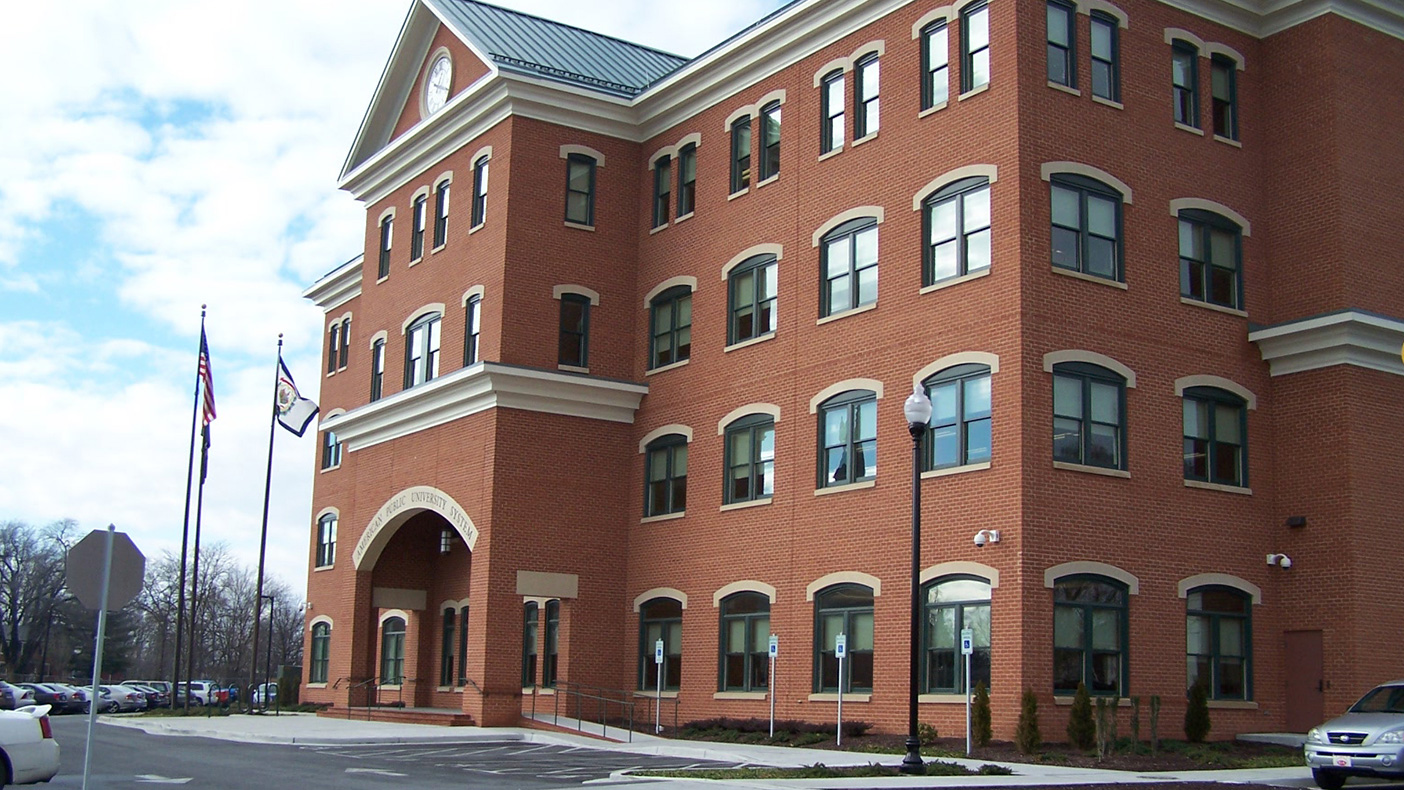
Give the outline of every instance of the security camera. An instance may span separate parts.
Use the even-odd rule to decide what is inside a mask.
[[[1288,569],[1292,567],[1292,562],[1291,558],[1284,554],[1278,553],[1271,553],[1266,555],[1266,561],[1267,565],[1280,567],[1284,569]]]
[[[976,533],[973,539],[975,547],[984,548],[988,543],[997,543],[1000,539],[999,530],[994,530],[982,529]]]

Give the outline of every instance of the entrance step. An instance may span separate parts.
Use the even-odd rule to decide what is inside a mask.
[[[443,708],[377,707],[328,708],[319,712],[318,717],[364,721],[457,727],[462,726],[477,726],[472,716],[459,710]]]

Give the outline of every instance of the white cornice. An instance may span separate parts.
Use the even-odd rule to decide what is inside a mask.
[[[629,382],[482,362],[357,408],[327,421],[320,427],[334,432],[345,444],[348,451],[353,452],[456,420],[492,408],[510,408],[630,424],[648,386]]]
[[[1404,321],[1354,310],[1348,310],[1250,331],[1247,338],[1258,345],[1263,359],[1269,363],[1271,376],[1277,376],[1346,364],[1404,376],[1404,362],[1401,358],[1401,350],[1404,346]]]
[[[361,294],[361,275],[364,256],[359,255],[321,278],[303,292],[303,297],[312,301],[328,313]]]
[[[1163,4],[1180,9],[1258,38],[1264,38],[1328,13],[1333,13],[1398,38],[1404,38],[1404,9],[1394,0],[1159,0]]]

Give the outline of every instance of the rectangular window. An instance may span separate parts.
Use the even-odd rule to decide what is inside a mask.
[[[594,222],[593,208],[594,202],[596,161],[592,158],[578,154],[569,154],[567,161],[567,184],[565,221],[572,223],[593,226]]]
[[[679,218],[692,214],[695,209],[696,155],[696,147],[693,143],[683,147],[679,153],[679,182],[677,204],[677,214]]]
[[[1200,211],[1183,211],[1179,219],[1179,236],[1181,295],[1188,299],[1215,304],[1234,309],[1242,309],[1241,280],[1241,231],[1230,222],[1215,215]]]
[[[879,131],[879,59],[875,54],[858,62],[854,67],[855,97],[855,119],[854,138],[860,139]]]
[[[765,181],[778,175],[780,170],[781,120],[781,105],[777,102],[773,102],[761,110],[761,129],[762,137],[760,153],[760,181]]]
[[[948,99],[949,84],[948,61],[949,57],[948,26],[944,21],[929,26],[921,31],[923,73],[921,109],[925,110],[946,103]]]
[[[424,254],[424,237],[427,219],[427,195],[422,195],[414,200],[413,209],[411,247],[411,261],[419,260]]]
[[[321,468],[324,470],[338,467],[341,462],[342,446],[333,431],[324,431],[323,435],[322,462]]]
[[[928,240],[923,250],[924,260],[923,285],[931,285],[940,281],[988,269],[991,262],[991,215],[989,181],[980,176],[952,183],[925,200],[924,220]]]
[[[1047,76],[1049,82],[1074,88],[1077,84],[1075,66],[1075,8],[1057,0],[1050,0],[1047,4]]]
[[[378,279],[387,278],[390,271],[390,258],[393,230],[393,216],[387,216],[380,222],[380,244],[378,264]]]
[[[333,373],[337,368],[337,362],[339,357],[340,337],[340,325],[334,322],[329,329],[329,335],[327,361],[327,374]]]
[[[341,326],[341,346],[339,354],[339,368],[344,369],[348,366],[349,358],[350,334],[351,323],[350,319],[343,319]]]
[[[308,679],[308,683],[326,683],[328,679],[330,628],[326,623],[318,623],[312,627],[312,653]]]
[[[522,675],[521,681],[524,688],[534,686],[536,682],[537,656],[538,603],[530,602],[524,605],[523,648]]]
[[[485,223],[489,170],[489,158],[485,156],[478,159],[474,166],[474,177],[472,211],[471,223],[474,228]]]
[[[1068,363],[1055,366],[1054,391],[1053,448],[1055,461],[1125,470],[1124,440],[1124,380],[1107,370],[1082,363]]]
[[[331,567],[335,561],[335,551],[337,536],[337,516],[328,513],[320,518],[318,524],[318,533],[316,555],[316,567]]]
[[[433,242],[435,248],[445,246],[448,220],[450,189],[450,182],[446,181],[438,186],[436,196],[436,213]]]
[[[554,600],[547,603],[545,609],[546,620],[545,639],[545,647],[542,674],[542,686],[549,688],[555,688],[557,679],[558,659],[558,643],[560,616],[560,601]]]
[[[460,609],[458,613],[459,620],[458,629],[458,669],[456,681],[456,685],[461,687],[467,685],[467,673],[468,619],[469,608],[465,606]]]
[[[874,479],[876,472],[876,399],[872,392],[856,391],[831,400],[822,407],[820,417],[821,463],[819,488],[836,486]]]
[[[773,496],[774,470],[774,421],[768,416],[756,415],[738,421],[727,428],[725,436],[725,448],[727,472],[725,503],[732,503],[767,499]]]
[[[667,224],[670,216],[671,170],[671,157],[663,156],[654,163],[654,196],[653,227],[657,228]]]
[[[877,297],[878,265],[878,236],[876,222],[871,219],[859,219],[842,225],[822,240],[823,266],[824,273],[821,316],[829,316],[875,302]]]
[[[751,124],[749,116],[737,119],[732,125],[731,134],[731,157],[730,192],[734,194],[748,188],[750,181],[751,139]]]
[[[1236,104],[1236,65],[1233,61],[1216,54],[1211,61],[1211,84],[1212,88],[1214,135],[1232,140],[1238,140]]]
[[[1245,431],[1244,403],[1241,399],[1224,392],[1207,388],[1194,388],[1192,392],[1187,392],[1183,401],[1184,445],[1184,477],[1188,480],[1196,480],[1231,486],[1242,486],[1246,484],[1244,457]]]
[[[991,381],[988,367],[969,365],[948,370],[924,383],[933,409],[929,425],[927,449],[924,465],[926,469],[948,468],[991,461]]]
[[[441,322],[439,314],[433,314],[429,319],[422,319],[411,325],[407,334],[406,364],[404,385],[406,389],[437,378],[440,346],[440,332]]]
[[[479,349],[481,314],[481,299],[475,296],[469,299],[465,307],[465,332],[464,365],[468,366],[476,363],[479,358]]]
[[[588,367],[588,319],[590,303],[589,298],[578,294],[563,294],[560,300],[560,311],[558,353],[558,364],[583,368]]]
[[[650,307],[652,328],[651,339],[650,370],[690,359],[692,303],[691,293],[686,286],[674,286],[653,299]]]
[[[966,7],[961,13],[962,71],[962,92],[967,93],[988,84],[990,77],[990,50],[988,4],[980,3]]]
[[[734,344],[775,332],[777,320],[775,308],[778,290],[776,260],[774,256],[760,256],[744,262],[731,271],[729,278],[729,298],[730,316],[728,336],[728,344]]]
[[[842,148],[845,141],[845,84],[844,75],[841,70],[835,70],[823,78],[821,85],[822,122],[821,145],[821,154]]]
[[[1119,24],[1116,19],[1094,11],[1091,15],[1091,61],[1092,91],[1094,96],[1114,102],[1120,102],[1119,67]]]
[[[385,340],[377,340],[373,346],[372,353],[370,401],[375,401],[381,398],[383,394],[383,383],[385,359]]]
[[[1180,41],[1175,41],[1172,46],[1172,89],[1174,105],[1174,117],[1176,122],[1189,127],[1199,128],[1198,108],[1198,81],[1197,68],[1198,52],[1193,46]]]
[[[649,517],[673,513],[684,513],[686,508],[686,489],[688,448],[685,437],[678,435],[670,435],[656,440],[648,446],[646,456],[645,516]]]
[[[449,608],[442,611],[441,658],[441,665],[439,685],[445,687],[451,686],[455,677],[454,670],[454,639],[456,620],[456,614],[453,609]]]
[[[1051,230],[1052,262],[1054,266],[1120,282],[1122,275],[1120,260],[1121,197],[1098,182],[1072,175],[1056,175],[1052,177],[1051,198]]]

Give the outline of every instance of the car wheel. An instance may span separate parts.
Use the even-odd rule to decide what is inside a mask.
[[[1333,770],[1317,768],[1312,768],[1313,781],[1323,790],[1339,790],[1344,786],[1346,779],[1345,774]]]
[[[119,703],[113,701],[105,708],[105,712],[112,713],[119,712],[120,708]]]

